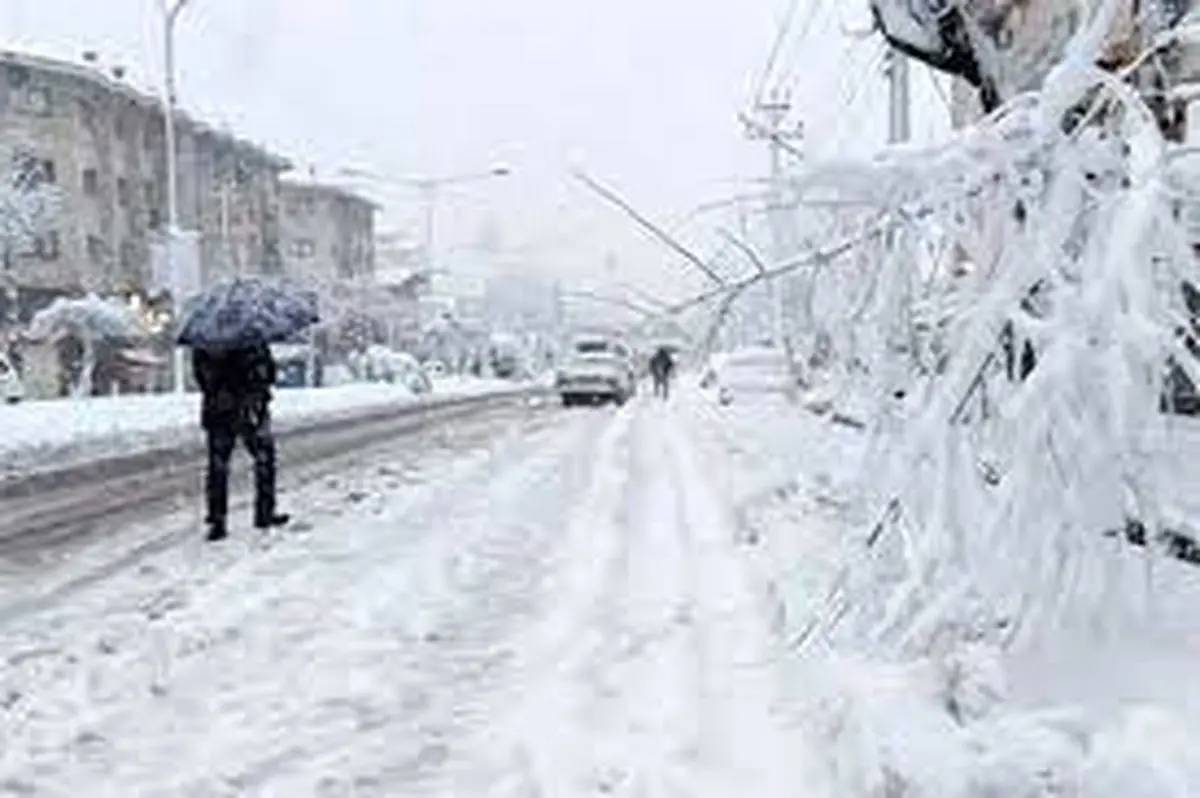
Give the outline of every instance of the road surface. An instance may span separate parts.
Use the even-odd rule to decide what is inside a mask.
[[[805,745],[781,712],[776,648],[763,595],[745,571],[732,509],[694,445],[687,415],[673,406],[642,399],[622,409],[528,410],[480,422],[464,422],[376,448],[310,480],[287,497],[306,521],[297,528],[262,538],[242,529],[228,545],[205,546],[187,513],[130,526],[109,547],[133,547],[177,527],[172,540],[116,567],[94,565],[85,553],[46,572],[30,572],[7,596],[11,611],[0,617],[0,795],[279,796],[773,796],[810,794]]]

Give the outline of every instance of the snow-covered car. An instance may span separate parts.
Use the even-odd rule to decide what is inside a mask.
[[[7,354],[0,353],[0,397],[6,404],[16,404],[24,399],[24,386],[20,376]]]
[[[620,406],[636,394],[636,375],[630,348],[618,340],[606,337],[582,337],[573,342],[569,355],[557,373],[555,386],[565,407],[583,403],[614,402]]]
[[[382,345],[373,345],[364,352],[351,357],[351,369],[358,374],[360,379],[370,382],[384,382],[402,385],[415,394],[431,393],[433,385],[429,375],[416,358],[410,354],[394,350]]]
[[[723,404],[730,404],[737,396],[764,395],[785,396],[791,387],[792,380],[786,353],[780,348],[764,346],[755,346],[712,355],[701,377],[701,388],[715,390],[719,401]]]

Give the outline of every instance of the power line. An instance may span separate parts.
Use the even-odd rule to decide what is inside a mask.
[[[796,71],[795,66],[799,53],[803,52],[802,46],[810,36],[818,18],[824,9],[825,0],[811,0],[808,17],[804,20],[799,33],[793,40],[791,49],[783,71],[785,76],[791,76]]]
[[[779,25],[776,36],[760,77],[756,84],[754,92],[754,104],[760,103],[777,61],[799,8],[800,0],[791,0],[786,13]]]
[[[798,35],[793,39],[789,38],[800,4],[800,0],[791,0],[786,14],[781,22],[771,51],[754,93],[754,101],[756,105],[761,103],[781,55],[790,41],[793,48],[790,52],[794,55],[796,46],[803,43],[807,39],[824,4],[824,0],[808,0],[808,14],[801,24]],[[784,75],[791,75],[793,62],[789,60],[788,64],[783,71]]]
[[[837,118],[834,136],[835,140],[840,139],[852,119],[856,124],[862,113],[870,106],[864,105],[856,105],[865,88],[869,85],[870,80],[877,76],[877,72],[882,63],[887,58],[888,47],[881,43],[868,64],[868,68],[858,73],[858,80],[852,87],[851,91],[843,95],[844,104]],[[857,111],[852,117],[851,110]]]

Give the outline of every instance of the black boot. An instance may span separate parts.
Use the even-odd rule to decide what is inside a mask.
[[[228,536],[227,526],[225,520],[210,520],[208,523],[209,528],[205,539],[210,542],[216,542],[226,539]]]
[[[261,530],[286,526],[291,521],[291,516],[287,514],[273,513],[269,515],[257,516],[255,520],[255,527]]]

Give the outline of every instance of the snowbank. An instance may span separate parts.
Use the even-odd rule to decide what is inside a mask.
[[[0,408],[0,456],[4,475],[14,475],[33,467],[125,454],[198,434],[199,395],[158,394],[69,400],[38,401]],[[319,418],[355,413],[397,404],[420,401],[409,390],[397,385],[359,383],[327,388],[277,390],[273,407],[275,421],[281,428]],[[436,381],[432,398],[480,395],[514,388],[514,383],[456,378]]]
[[[869,435],[799,406],[764,402],[724,407],[692,394],[694,432],[736,506],[745,560],[773,617],[789,659],[788,687],[795,721],[825,754],[831,795],[840,798],[1026,798],[1058,796],[1081,798],[1178,798],[1200,795],[1200,679],[1194,672],[1200,648],[1200,569],[1170,560],[1146,561],[1143,550],[1116,549],[1112,540],[1099,539],[1105,569],[1124,569],[1124,578],[1107,583],[1123,595],[1099,625],[1093,613],[1046,626],[1016,645],[981,634],[952,640],[927,656],[905,659],[889,656],[867,644],[849,609],[869,599],[849,574],[861,563],[861,529],[871,523],[866,505],[854,499],[854,483],[870,454]],[[968,627],[980,620],[965,599],[955,616]]]

